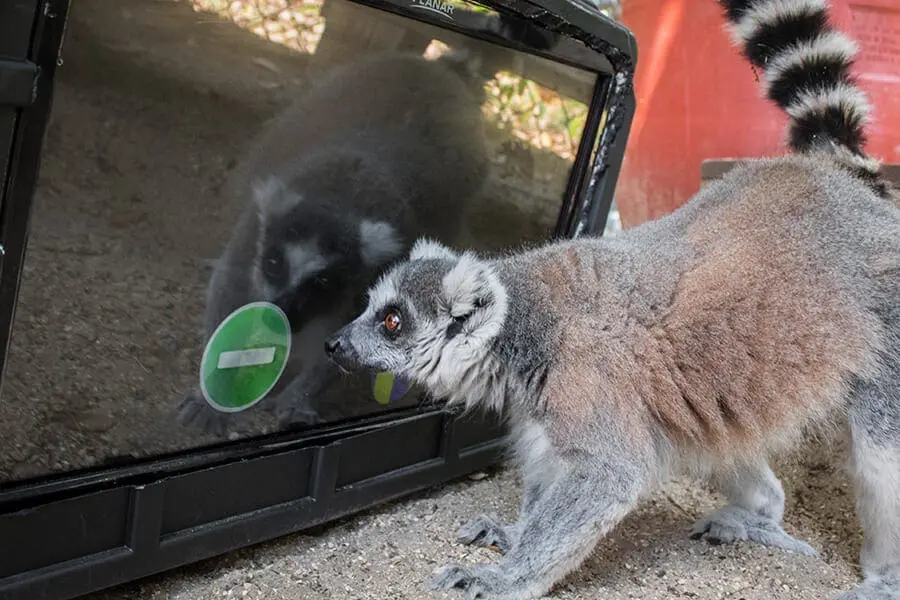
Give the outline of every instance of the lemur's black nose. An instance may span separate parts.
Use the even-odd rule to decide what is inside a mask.
[[[338,352],[341,348],[341,341],[339,336],[335,336],[325,342],[325,349],[326,353],[330,354],[334,354]]]
[[[347,372],[361,368],[359,357],[350,339],[349,333],[346,327],[333,335],[324,344],[326,355],[328,359],[340,367],[342,371]]]

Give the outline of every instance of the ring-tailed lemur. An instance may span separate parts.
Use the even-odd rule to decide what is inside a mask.
[[[335,374],[322,348],[327,336],[362,308],[365,292],[383,268],[404,255],[421,232],[451,241],[458,235],[467,203],[479,194],[487,175],[488,162],[481,109],[483,79],[477,72],[478,54],[455,50],[432,62],[414,54],[383,54],[333,69],[308,93],[267,125],[236,174],[235,194],[248,201],[221,258],[216,263],[208,288],[204,326],[206,339],[233,310],[253,301],[271,301],[288,315],[293,335],[291,358],[279,383],[262,402],[277,413],[282,425],[316,422],[318,395]],[[207,406],[198,387],[189,393],[180,406],[179,419],[218,434],[224,433],[228,417]]]
[[[712,541],[748,540],[809,555],[815,550],[782,530],[784,490],[768,465],[769,454],[792,447],[807,427],[844,428],[851,434],[859,513],[865,536],[861,559],[865,579],[842,600],[897,600],[900,596],[900,209],[885,198],[887,187],[862,149],[867,104],[850,75],[854,44],[828,24],[825,0],[737,0],[721,2],[745,54],[763,70],[766,94],[790,115],[790,156],[746,161],[669,215],[607,238],[567,240],[489,260],[423,239],[370,290],[367,309],[328,340],[327,351],[343,366],[391,370],[412,379],[436,398],[501,411],[510,422],[513,446],[525,477],[520,520],[507,526],[483,515],[459,531],[461,542],[500,547],[505,557],[495,564],[444,567],[430,581],[436,589],[462,588],[467,598],[537,599],[582,562],[595,546],[646,494],[677,472],[709,476],[728,497],[728,505],[697,522],[692,535]]]

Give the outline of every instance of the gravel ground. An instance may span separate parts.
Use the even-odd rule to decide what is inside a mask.
[[[785,529],[812,544],[822,555],[818,558],[803,557],[749,544],[714,546],[688,539],[688,526],[703,513],[715,508],[722,500],[691,482],[677,481],[647,501],[600,544],[585,566],[566,579],[547,597],[562,600],[603,600],[689,598],[700,600],[824,600],[852,586],[857,576],[856,556],[861,542],[853,510],[852,489],[838,465],[838,453],[814,448],[776,466],[788,498]],[[481,512],[492,512],[509,521],[516,513],[520,489],[513,472],[502,470],[481,479],[477,476],[325,526],[90,596],[84,600],[204,600],[214,598],[245,598],[254,600],[385,599],[441,598],[428,592],[423,583],[432,570],[448,562],[472,563],[499,559],[489,550],[461,547],[454,542],[455,529]]]

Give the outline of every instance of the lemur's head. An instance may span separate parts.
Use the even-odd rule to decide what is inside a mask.
[[[469,253],[458,254],[437,242],[421,239],[412,248],[409,259],[387,270],[369,291],[368,304],[363,313],[336,333],[326,344],[326,350],[335,362],[347,369],[368,369],[393,372],[418,384],[434,395],[445,396],[463,384],[473,368],[488,359],[492,344],[503,326],[507,312],[507,292],[490,264]]]
[[[397,231],[389,223],[362,219],[343,211],[335,210],[328,198],[307,198],[276,178],[270,178],[255,185],[252,191],[258,210],[260,229],[252,271],[254,285],[268,301],[277,305],[287,314],[293,331],[297,332],[310,322],[326,316],[336,317],[344,322],[357,311],[367,289],[384,267],[401,255],[404,245]]]

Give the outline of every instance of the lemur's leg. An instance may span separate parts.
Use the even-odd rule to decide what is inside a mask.
[[[544,436],[541,429],[533,425],[526,425],[513,434],[516,447],[516,456],[518,460],[523,481],[523,494],[518,518],[515,523],[504,525],[495,515],[481,514],[459,530],[457,536],[457,542],[464,544],[495,548],[504,554],[516,544],[520,536],[523,520],[539,497],[552,481],[554,473],[544,468],[552,462],[549,442]]]
[[[334,381],[338,374],[336,367],[328,358],[324,350],[324,343],[331,333],[341,326],[340,320],[331,316],[317,318],[309,322],[298,332],[292,334],[291,362],[295,364],[295,374],[283,389],[263,400],[266,408],[274,413],[281,427],[289,427],[299,425],[311,426],[320,423],[319,404],[322,394]]]
[[[623,453],[621,444],[616,443],[591,454],[576,451],[566,452],[563,460],[558,454],[545,456],[552,464],[544,465],[558,474],[534,500],[520,522],[521,530],[519,538],[499,563],[476,565],[472,567],[450,565],[435,572],[430,580],[431,589],[445,591],[461,587],[466,598],[526,600],[540,597],[567,574],[579,566],[595,547],[596,543],[636,506],[650,479],[647,462],[629,453]]]
[[[879,379],[856,385],[851,402],[850,426],[852,435],[853,470],[856,482],[857,511],[865,535],[860,558],[864,580],[859,586],[840,596],[838,600],[900,600],[900,351],[886,360],[885,370]]]
[[[277,418],[280,426],[287,427],[298,425],[315,425],[320,422],[319,405],[320,396],[337,375],[335,369],[323,358],[313,366],[304,370],[274,397],[264,400]]]
[[[457,541],[462,544],[496,548],[500,553],[505,554],[518,542],[521,533],[523,517],[527,514],[545,486],[542,481],[536,479],[529,481],[526,475],[524,483],[524,490],[521,505],[519,518],[515,523],[504,525],[496,516],[485,514],[480,515],[461,528],[457,534]]]
[[[781,526],[785,499],[782,485],[766,462],[761,459],[756,462],[749,462],[717,470],[713,478],[714,484],[727,496],[728,504],[701,519],[693,526],[691,537],[695,539],[702,538],[713,544],[730,543],[737,541],[749,541],[806,555],[816,555],[816,551],[808,544],[789,536]]]

